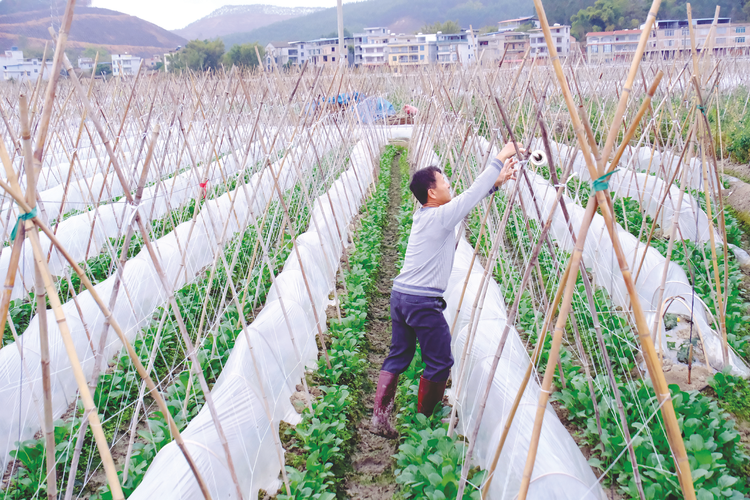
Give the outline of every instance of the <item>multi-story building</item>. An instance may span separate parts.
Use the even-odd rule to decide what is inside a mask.
[[[93,69],[94,63],[94,59],[89,57],[79,57],[77,62],[78,66],[78,68],[82,70],[83,71],[89,71]]]
[[[498,24],[498,32],[502,32],[511,31],[515,30],[525,25],[529,25],[530,24],[536,28],[540,28],[540,23],[538,19],[534,16],[523,17],[514,19],[499,21]]]
[[[344,54],[338,54],[338,38],[322,38],[304,42],[305,50],[307,54],[305,59],[315,66],[323,66],[335,64],[340,64],[341,57],[348,62],[347,47],[354,42],[354,37],[344,38]]]
[[[529,46],[530,37],[527,33],[517,32],[508,32],[504,34],[504,42],[507,47],[507,51],[505,55],[505,61],[511,63],[516,62],[520,62],[523,58]]]
[[[439,35],[431,34],[419,34],[415,35],[409,35],[403,34],[390,36],[387,51],[388,64],[395,67],[404,66],[415,66],[431,64],[435,62],[437,57],[437,51],[436,40]]]
[[[717,55],[747,55],[750,51],[750,38],[745,34],[750,34],[750,23],[732,23],[730,18],[718,18],[716,28],[711,40],[708,39],[713,18],[693,19],[693,23],[696,41],[696,48],[712,47],[712,51]],[[638,29],[603,32],[592,32],[586,34],[586,52],[588,61],[593,63],[631,60],[635,53],[642,31]],[[691,52],[690,32],[688,20],[657,20],[649,36],[645,51],[645,57],[666,59],[687,56]]]
[[[635,53],[642,30],[638,29],[632,29],[630,30],[619,30],[603,32],[594,32],[586,34],[586,51],[587,61],[591,63],[602,63],[631,60]]]
[[[713,20],[712,18],[693,19],[696,44],[696,48],[700,49],[710,46],[715,54],[738,55],[746,55],[750,48],[750,37],[750,23],[732,23],[730,18],[718,18],[716,29],[711,41],[707,40]],[[677,56],[690,54],[691,46],[688,20],[660,20],[655,22],[654,27],[650,35],[646,51],[649,57],[672,58]]]
[[[271,42],[265,46],[264,66],[268,70],[272,70],[276,67],[282,67],[286,65],[291,61],[291,64],[297,64],[297,56],[298,48],[288,43],[282,42]]]
[[[570,53],[571,44],[570,25],[562,25],[555,23],[550,29],[557,52],[560,57],[567,57]],[[530,45],[531,49],[530,54],[539,57],[547,57],[549,53],[544,35],[541,29],[534,29],[529,32]]]
[[[292,41],[294,42],[289,42],[290,48],[295,53],[290,52],[290,58],[293,64],[302,65],[307,61],[306,42],[298,41]]]
[[[39,59],[24,59],[23,52],[18,50],[15,46],[10,49],[5,51],[4,56],[0,56],[0,67],[3,80],[12,80],[20,82],[29,81],[36,81],[41,72],[44,80],[48,78],[48,71],[42,72],[42,63]],[[48,67],[52,64],[49,61]]]
[[[478,36],[477,43],[478,54],[477,59],[481,64],[492,63],[498,61],[502,58],[505,45],[505,33],[493,32],[484,34]]]
[[[529,36],[527,33],[512,31],[497,33],[487,33],[478,37],[478,58],[484,64],[498,62],[502,59],[507,63],[520,62],[523,58],[529,45]],[[502,55],[505,54],[504,60]]]
[[[475,62],[473,43],[470,42],[470,36],[473,42],[473,35],[462,29],[461,33],[453,34],[444,34],[440,32],[437,33],[437,62],[443,64],[450,64],[458,62],[465,64],[471,64]]]
[[[142,58],[125,53],[126,54],[113,54],[111,57],[113,76],[120,76],[135,75],[138,71]]]
[[[388,63],[388,45],[391,34],[389,29],[382,27],[372,27],[370,28],[365,28],[364,33],[360,33],[354,34],[354,65],[367,67],[384,65]]]

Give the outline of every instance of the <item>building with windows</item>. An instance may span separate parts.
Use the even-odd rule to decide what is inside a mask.
[[[507,32],[504,37],[504,42],[507,49],[505,56],[505,61],[510,62],[521,62],[530,44],[530,38],[528,33],[516,32]],[[505,46],[503,50],[505,51]]]
[[[290,59],[293,64],[301,65],[305,63],[307,59],[306,42],[300,41],[292,41],[294,42],[289,42],[290,48],[295,53],[290,52]]]
[[[474,36],[467,30],[462,30],[461,33],[453,34],[443,34],[439,32],[435,35],[437,36],[436,45],[437,49],[436,54],[437,62],[441,64],[451,64],[459,62],[462,64],[471,64],[475,62],[474,43],[473,44]]]
[[[385,65],[389,63],[388,56],[388,47],[391,34],[389,29],[382,27],[373,27],[369,28],[365,28],[364,33],[360,33],[354,34],[354,65],[368,67]]]
[[[347,47],[354,42],[354,37],[344,38],[344,54],[338,54],[338,38],[322,38],[304,42],[303,44],[306,54],[304,60],[315,66],[325,66],[335,64],[340,64],[342,58],[348,63]]]
[[[693,19],[693,25],[697,49],[711,46],[713,51],[717,55],[747,55],[749,47],[747,35],[750,31],[750,23],[732,23],[730,18],[718,18],[716,28],[711,40],[707,40],[714,18]],[[649,57],[670,58],[688,54],[691,49],[689,22],[685,20],[657,20],[650,35],[646,52]]]
[[[747,55],[750,51],[747,34],[750,33],[750,23],[732,23],[730,18],[718,18],[714,34],[709,41],[713,18],[692,19],[697,49],[711,48],[715,55]],[[642,31],[638,29],[606,32],[592,32],[586,34],[586,54],[589,62],[593,63],[631,60],[635,53]],[[657,20],[649,36],[644,55],[647,58],[659,58],[666,59],[688,56],[691,50],[690,31],[688,20]]]
[[[265,46],[264,67],[265,65],[266,70],[272,70],[276,67],[280,68],[286,66],[288,63],[293,64],[298,64],[298,48],[294,45],[283,42],[271,42]]]
[[[555,23],[550,29],[557,52],[560,57],[567,57],[570,53],[571,46],[570,25],[562,25]],[[530,54],[539,57],[548,57],[548,49],[544,35],[541,29],[534,29],[529,32]]]
[[[587,33],[586,38],[587,42],[586,51],[587,61],[590,63],[600,63],[632,60],[636,50],[641,33],[641,29],[634,29],[630,30],[621,30],[602,32]]]
[[[3,56],[0,56],[0,72],[3,80],[7,81],[11,80],[19,82],[32,81],[36,81],[41,73],[44,80],[48,78],[48,72],[42,72],[42,62],[38,59],[24,59],[23,52],[18,50],[15,46],[8,50],[6,50]],[[48,62],[49,67],[52,62]]]
[[[500,60],[502,58],[505,46],[505,33],[492,32],[477,36],[477,49],[478,53],[477,60],[482,64],[493,63]]]
[[[477,40],[478,58],[482,64],[498,62],[503,58],[503,54],[505,54],[504,62],[509,63],[520,62],[523,58],[529,45],[529,36],[527,33],[510,31],[499,33],[488,33],[483,35],[479,35]]]
[[[415,35],[407,35],[403,34],[390,36],[387,48],[387,52],[388,64],[393,67],[408,66],[417,66],[431,64],[435,62],[437,58],[437,49],[436,40],[439,35],[431,34],[419,34]]]
[[[79,57],[77,62],[78,66],[78,68],[82,70],[83,71],[89,71],[93,69],[94,63],[94,59],[89,57]]]
[[[136,75],[139,69],[141,62],[141,58],[125,53],[127,54],[113,54],[111,57],[113,76],[121,76]]]

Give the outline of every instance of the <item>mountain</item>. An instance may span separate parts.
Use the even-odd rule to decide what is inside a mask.
[[[145,57],[161,53],[187,43],[186,39],[139,18],[107,9],[88,7],[76,7],[67,47],[73,52],[79,52],[88,47],[102,47],[113,53],[129,53]],[[0,48],[8,48],[13,45],[19,46],[26,52],[38,52],[50,38],[47,27],[52,23],[58,29],[61,18],[51,18],[49,9],[44,10],[24,11],[0,15]]]
[[[321,8],[299,7],[289,8],[270,5],[226,5],[181,29],[173,30],[174,33],[189,40],[196,39],[211,39],[232,33],[249,31],[278,22],[311,14],[321,10]]]
[[[398,33],[413,33],[426,24],[451,20],[458,21],[461,26],[480,28],[503,20],[534,13],[532,0],[367,0],[367,1],[347,3],[343,5],[345,27],[353,33],[360,32],[366,27],[387,27]],[[334,7],[251,30],[221,36],[227,47],[237,43],[281,41],[306,40],[318,38],[337,29],[336,16],[336,8]]]

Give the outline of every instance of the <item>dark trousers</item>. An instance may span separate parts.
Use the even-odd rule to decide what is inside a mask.
[[[454,362],[451,351],[451,337],[449,327],[442,313],[447,305],[442,297],[427,297],[410,295],[392,291],[390,306],[392,325],[392,341],[389,354],[383,364],[382,370],[395,374],[403,373],[407,369],[413,358],[418,340],[421,347],[422,358],[426,365],[423,377],[434,382],[446,381]]]

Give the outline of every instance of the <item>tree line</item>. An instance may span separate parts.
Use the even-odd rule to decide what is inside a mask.
[[[591,32],[638,28],[645,21],[652,2],[641,0],[596,0],[594,4],[583,7],[567,19],[571,26],[571,34],[578,40],[584,42],[586,33]],[[713,18],[716,6],[720,6],[720,17],[730,17],[734,23],[750,20],[750,0],[693,0],[689,2],[685,0],[663,0],[656,19],[665,19],[681,20],[687,18],[687,3],[691,4],[692,18]]]
[[[226,52],[224,42],[218,38],[214,40],[190,40],[186,46],[176,53],[167,56],[169,72],[180,72],[187,69],[198,71],[218,70],[222,65],[226,67],[237,66],[244,68],[251,68],[259,65],[258,55],[263,58],[265,54],[264,48],[256,42],[252,43],[235,44]]]

